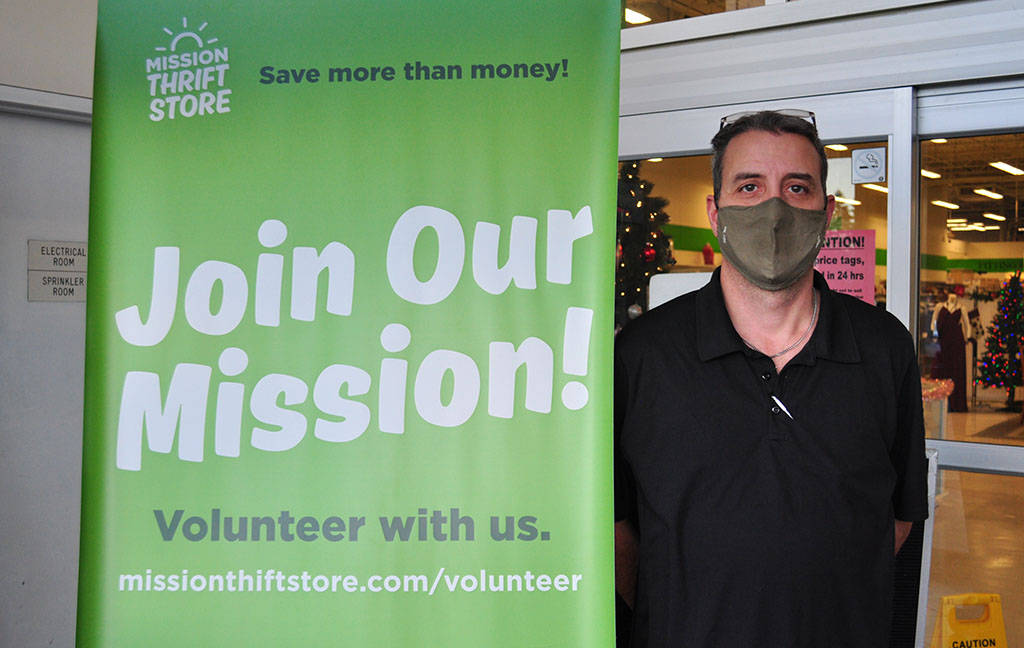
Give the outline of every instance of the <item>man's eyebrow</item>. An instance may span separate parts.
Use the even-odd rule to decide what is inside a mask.
[[[736,172],[730,179],[734,182],[752,179],[761,179],[766,176],[762,173],[747,171]],[[799,180],[810,183],[815,181],[815,177],[813,174],[800,172],[792,172],[787,174],[782,178],[785,180]]]
[[[783,179],[796,179],[805,181],[810,182],[814,180],[814,175],[807,173],[793,172],[785,175]]]
[[[755,172],[738,172],[732,176],[732,180],[735,181],[751,179],[756,179],[765,178],[764,174]]]

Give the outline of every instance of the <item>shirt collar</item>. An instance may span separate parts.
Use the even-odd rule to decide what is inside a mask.
[[[828,286],[822,275],[814,270],[814,287],[819,290],[820,298],[818,321],[810,341],[791,362],[798,364],[813,364],[818,357],[844,363],[858,363],[861,358],[854,336],[854,331],[845,307]],[[696,329],[698,353],[701,361],[708,361],[730,353],[750,351],[736,331],[729,317],[722,294],[719,266],[715,270],[709,283],[697,292]]]

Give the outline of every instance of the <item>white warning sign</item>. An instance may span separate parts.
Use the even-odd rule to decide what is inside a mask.
[[[71,301],[78,302],[86,300],[86,290],[88,251],[88,243],[82,242],[29,240],[28,245],[28,301]]]

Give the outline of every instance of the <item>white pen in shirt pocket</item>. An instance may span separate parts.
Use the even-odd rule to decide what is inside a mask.
[[[793,416],[783,402],[775,395],[771,393],[771,397],[778,406],[791,420],[795,420]]]

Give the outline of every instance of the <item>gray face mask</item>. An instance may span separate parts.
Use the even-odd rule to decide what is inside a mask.
[[[718,209],[718,237],[723,256],[748,280],[756,286],[769,291],[777,291],[791,286],[811,268],[823,243],[827,220],[824,210],[811,210],[794,207],[776,197],[752,206],[725,206]]]

